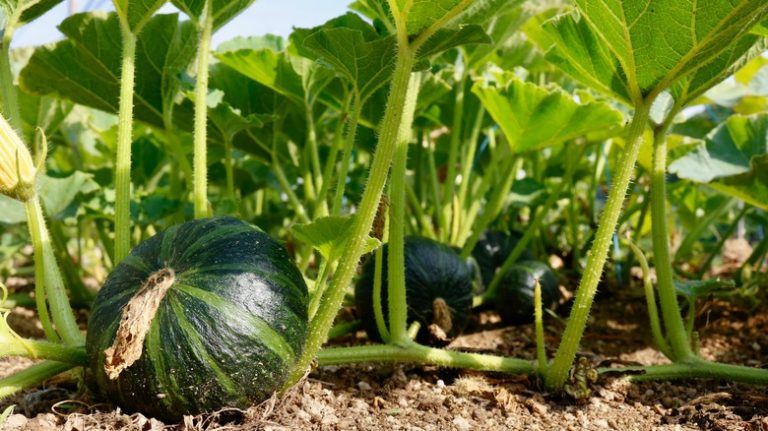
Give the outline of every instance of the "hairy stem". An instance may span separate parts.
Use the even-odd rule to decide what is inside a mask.
[[[404,238],[405,232],[406,184],[406,171],[408,148],[411,132],[414,110],[412,109],[404,113],[400,122],[398,136],[392,166],[392,172],[390,182],[390,215],[388,261],[388,288],[390,335],[390,342],[397,343],[407,340],[407,306],[405,280]],[[418,92],[419,82],[418,74],[413,74],[409,82],[407,96],[405,102],[405,106],[415,106]]]
[[[321,350],[318,354],[318,361],[320,365],[335,365],[365,362],[403,362],[414,363],[479,370],[491,372],[502,372],[516,374],[532,374],[535,370],[533,363],[525,360],[482,354],[458,352],[424,346],[408,340],[404,345],[376,345],[329,348]]]
[[[619,218],[630,180],[643,138],[649,116],[650,104],[639,103],[627,132],[626,142],[614,181],[609,194],[587,262],[585,270],[576,293],[575,301],[559,347],[545,377],[545,385],[551,389],[560,389],[566,381],[584,331],[595,294],[607,259],[608,249]]]
[[[202,218],[210,216],[207,194],[207,105],[206,101],[208,88],[208,64],[213,24],[211,0],[205,2],[202,22],[199,31],[199,43],[197,61],[197,67],[194,110],[194,129],[193,144],[194,152],[193,161],[194,183],[193,190],[194,218]]]
[[[118,119],[117,156],[115,171],[115,237],[114,264],[117,265],[130,252],[130,192],[131,180],[130,176],[133,115],[133,103],[136,45],[137,39],[130,29],[128,23],[121,19],[122,47],[122,59],[120,83],[120,93]]]
[[[350,240],[340,261],[339,267],[326,293],[323,297],[321,306],[309,326],[309,337],[301,356],[283,387],[284,391],[302,378],[325,340],[341,304],[346,290],[355,274],[359,260],[364,251],[364,242],[370,230],[378,208],[400,132],[400,126],[405,110],[414,110],[416,106],[406,106],[408,86],[415,55],[411,50],[405,35],[400,35],[398,42],[398,52],[389,96],[381,129],[381,133],[361,202],[350,233]]]

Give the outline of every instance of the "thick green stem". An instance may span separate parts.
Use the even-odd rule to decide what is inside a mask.
[[[206,101],[208,89],[208,64],[213,25],[211,0],[205,2],[202,22],[199,31],[199,40],[195,94],[195,102],[193,146],[194,150],[193,163],[194,181],[193,192],[194,218],[202,218],[210,216],[207,194],[207,105]]]
[[[42,278],[37,278],[40,274],[36,267],[36,283],[43,283],[45,287],[43,296],[50,306],[52,321],[64,342],[70,345],[81,345],[84,341],[68,299],[64,284],[52,246],[38,196],[36,195],[25,203],[29,228],[32,239],[35,256],[35,265],[42,267]],[[38,311],[46,309],[46,301],[38,301]]]
[[[628,374],[633,381],[665,380],[711,378],[754,384],[768,384],[768,370],[744,366],[705,361],[694,357],[688,360],[669,364],[646,366],[635,366],[619,368],[610,368],[598,369],[599,374]]]
[[[50,361],[47,361],[31,366],[19,372],[0,379],[0,400],[1,400],[15,393],[27,388],[36,386],[50,378],[75,367],[76,366],[72,364]]]
[[[2,98],[2,113],[16,131],[20,133],[22,130],[22,121],[18,99],[17,90],[14,84],[14,78],[11,70],[10,57],[10,45],[14,29],[6,27],[0,43],[0,95]]]
[[[341,168],[336,183],[336,190],[332,207],[331,214],[336,216],[340,214],[343,201],[344,193],[352,152],[354,146],[361,108],[361,102],[356,95],[353,100],[351,114],[349,118],[348,130],[345,137],[341,163]]]
[[[665,123],[654,131],[654,142],[653,165],[651,176],[651,211],[653,248],[659,298],[663,320],[670,346],[670,352],[674,361],[684,360],[694,355],[691,349],[690,342],[687,336],[684,323],[681,315],[673,280],[672,261],[669,250],[668,240],[669,236],[667,226],[668,222],[666,210],[666,175],[667,155],[666,132],[671,122],[672,114]]]
[[[365,362],[403,362],[480,370],[488,372],[501,372],[515,374],[531,374],[535,372],[535,367],[532,362],[524,360],[490,355],[458,352],[424,346],[408,340],[404,345],[375,345],[331,348],[324,349],[319,352],[317,358],[320,365],[335,365]]]
[[[122,57],[118,122],[117,153],[115,172],[115,239],[114,264],[117,265],[130,252],[130,192],[131,180],[130,175],[133,114],[133,102],[136,46],[137,38],[131,31],[127,22],[121,21],[122,45]]]
[[[0,357],[18,356],[19,357],[27,357],[35,359],[44,359],[53,361],[62,362],[78,366],[85,366],[87,362],[85,347],[81,345],[79,346],[72,346],[49,341],[30,339],[21,339],[14,343],[7,344],[8,349],[0,353]]]
[[[364,251],[364,243],[373,223],[387,178],[394,151],[400,135],[401,122],[405,111],[413,111],[416,106],[406,106],[408,85],[414,60],[414,55],[409,46],[405,34],[399,37],[397,58],[379,140],[360,205],[350,233],[350,240],[340,261],[340,265],[315,317],[309,324],[309,337],[301,356],[286,382],[282,390],[289,388],[304,376],[324,341],[342,302],[346,290],[355,275],[359,260]]]
[[[582,337],[606,260],[612,236],[615,230],[643,138],[649,116],[650,103],[640,103],[636,108],[632,121],[627,132],[626,142],[616,175],[607,200],[580,284],[577,290],[574,304],[559,347],[545,377],[545,385],[551,389],[560,389],[567,380],[570,368],[574,361],[579,344]]]
[[[408,147],[410,141],[414,110],[409,110],[403,114],[400,124],[398,137],[392,165],[392,170],[390,182],[390,215],[388,261],[388,288],[390,335],[390,342],[397,343],[407,341],[407,313],[408,309],[406,297],[405,276],[404,240],[405,230],[406,186],[406,174]],[[419,83],[418,74],[413,74],[409,82],[407,97],[405,101],[406,106],[415,106]]]

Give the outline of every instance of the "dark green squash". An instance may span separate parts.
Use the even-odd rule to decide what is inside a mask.
[[[523,236],[517,232],[508,233],[500,231],[485,231],[481,235],[478,241],[472,251],[472,255],[479,269],[482,282],[478,287],[478,293],[482,293],[491,282],[497,271],[503,264],[509,255]],[[533,260],[533,256],[530,251],[524,250],[517,261]]]
[[[89,380],[98,392],[128,411],[136,411],[167,420],[177,420],[183,415],[216,410],[226,406],[247,407],[266,399],[282,385],[303,348],[307,327],[307,289],[302,276],[280,243],[247,223],[230,217],[197,220],[174,226],[142,242],[112,272],[97,297],[90,315],[86,345],[89,362]],[[134,342],[141,337],[130,331],[121,332],[122,347],[113,348],[123,314],[138,303],[131,300],[140,292],[159,292],[161,287],[167,289],[159,298],[155,312],[144,313],[146,333],[142,345]],[[140,356],[127,366],[129,353],[121,348],[132,341],[140,348]],[[113,374],[119,373],[114,381],[107,376],[105,364]]]
[[[557,278],[549,266],[538,261],[522,261],[512,266],[500,283],[495,297],[495,307],[504,322],[510,324],[523,324],[533,322],[534,318],[534,292],[536,280],[538,278],[541,286],[543,308],[550,308],[557,302],[560,296]]]
[[[472,305],[472,266],[467,262],[463,261],[455,251],[448,246],[427,238],[410,236],[405,238],[404,254],[405,258],[406,294],[408,308],[408,323],[418,321],[421,325],[419,340],[425,342],[437,341],[430,332],[430,325],[438,324],[448,338],[452,338],[461,333],[469,321]],[[373,310],[373,285],[375,269],[375,259],[369,258],[364,265],[362,275],[355,286],[355,297],[357,309],[369,338],[376,340],[381,339],[377,329]],[[382,310],[386,322],[388,314],[387,263],[386,254],[389,248],[385,244],[382,271]],[[445,304],[450,317],[446,323],[444,309]]]

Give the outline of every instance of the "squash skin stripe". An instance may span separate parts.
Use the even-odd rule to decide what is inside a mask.
[[[145,340],[144,347],[144,353],[153,366],[159,387],[167,387],[176,386],[174,379],[166,373],[166,368],[162,353],[162,347],[161,343],[159,319],[156,319],[153,323]],[[167,397],[163,397],[159,399],[168,409],[171,405],[171,400]],[[177,394],[177,398],[182,401],[186,405],[189,402],[182,396]],[[163,306],[156,315],[157,318],[163,317],[160,314],[166,310]]]
[[[204,244],[209,243],[213,238],[217,241],[222,241],[232,236],[240,234],[253,232],[251,226],[234,225],[223,228],[216,229],[206,233],[200,237],[196,239],[194,243],[193,242],[177,260],[185,260],[189,258],[189,254],[196,251],[202,247],[198,244]]]
[[[249,272],[260,276],[264,278],[269,278],[273,283],[283,288],[287,288],[292,290],[294,294],[302,295],[306,297],[306,293],[301,291],[292,281],[289,277],[281,273],[273,273],[265,271],[258,266],[252,263],[241,263],[223,264],[218,264],[207,266],[202,266],[177,274],[177,280],[182,283],[194,275],[204,273],[215,271],[234,271]]]
[[[170,307],[178,325],[185,334],[194,350],[200,355],[202,360],[206,363],[217,377],[217,382],[227,393],[240,400],[241,403],[247,403],[248,400],[243,397],[233,381],[230,378],[218,365],[208,353],[206,348],[200,339],[198,334],[184,315],[184,309],[177,299],[172,297],[169,300]]]
[[[177,422],[185,415],[214,411],[226,406],[244,408],[264,401],[284,384],[306,342],[308,293],[303,277],[281,243],[249,224],[231,217],[195,220],[171,227],[144,241],[132,250],[127,264],[118,264],[107,278],[92,307],[86,343],[91,378],[85,380],[95,391],[112,400],[128,412],[139,412],[170,422]],[[138,292],[152,274],[164,268],[175,270],[176,279],[160,302],[144,342],[142,356],[113,380],[109,380],[104,369],[104,350],[112,344],[125,306]]]
[[[289,363],[293,361],[298,352],[294,352],[292,348],[279,333],[272,328],[267,322],[257,316],[251,316],[250,320],[253,327],[257,329],[266,345],[280,357],[282,361]],[[249,314],[244,310],[236,304],[231,303],[218,296],[204,290],[189,285],[177,283],[174,287],[175,289],[212,305],[221,310],[226,309],[225,314],[232,313]]]

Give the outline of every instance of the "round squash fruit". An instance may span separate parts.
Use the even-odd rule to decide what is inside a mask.
[[[308,293],[303,278],[282,245],[256,228],[234,217],[196,220],[173,226],[141,243],[111,272],[96,299],[89,318],[86,345],[89,363],[88,381],[97,391],[127,411],[136,411],[166,420],[178,420],[184,415],[216,410],[228,406],[244,408],[266,399],[283,384],[301,352],[306,338]]]
[[[468,323],[471,314],[473,269],[469,263],[462,260],[456,252],[448,246],[427,238],[412,236],[407,236],[404,245],[406,297],[408,308],[408,323],[417,321],[422,325],[418,337],[420,341],[432,344],[441,344],[461,333]],[[373,284],[375,272],[375,259],[369,258],[364,265],[362,275],[355,287],[355,299],[357,309],[369,338],[376,340],[381,340],[376,324],[373,308]],[[388,319],[387,258],[388,245],[385,245],[382,269],[382,310],[385,321]]]
[[[560,296],[557,278],[549,266],[541,262],[532,260],[518,263],[512,266],[504,276],[496,291],[495,306],[501,317],[503,322],[514,325],[534,322],[534,292],[537,278],[541,286],[542,302],[542,308],[550,308],[557,302]]]
[[[479,269],[483,285],[479,286],[478,293],[482,293],[491,282],[497,271],[503,264],[509,255],[523,236],[517,232],[508,233],[496,230],[483,232],[472,251],[472,256],[475,260]],[[517,261],[533,260],[533,256],[530,251],[524,249]]]

